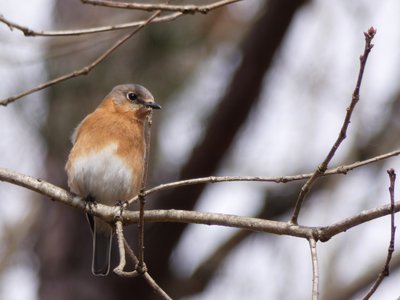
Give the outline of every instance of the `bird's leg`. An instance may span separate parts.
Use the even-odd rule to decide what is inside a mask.
[[[97,205],[96,204],[96,201],[94,197],[93,196],[89,194],[86,198],[84,198],[86,208],[87,214],[86,212],[87,219],[91,229],[92,233],[94,232],[94,221],[92,213],[93,211],[93,206]]]
[[[117,218],[122,219],[122,215],[125,208],[129,205],[128,201],[124,200],[126,201],[118,201],[116,204],[117,208],[118,206],[120,210],[119,215]]]
[[[95,199],[92,195],[89,194],[86,198],[82,199],[85,201],[86,211],[87,209],[88,213],[92,214],[93,210],[93,206],[96,206],[97,203]]]

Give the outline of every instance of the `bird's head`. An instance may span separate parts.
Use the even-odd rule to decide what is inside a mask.
[[[161,109],[161,106],[155,102],[154,98],[150,92],[144,87],[140,85],[136,84],[124,84],[114,87],[113,89],[107,96],[104,100],[111,100],[117,111],[122,112],[133,112],[142,116],[149,114],[153,109]]]

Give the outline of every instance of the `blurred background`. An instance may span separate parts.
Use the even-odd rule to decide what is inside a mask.
[[[254,0],[241,2],[201,15],[188,15],[171,22],[151,25],[138,33],[87,76],[76,78],[28,96],[6,107],[0,107],[0,166],[41,178],[67,189],[64,165],[71,145],[69,139],[74,128],[85,115],[94,110],[103,97],[117,84],[132,82],[146,86],[164,108],[153,116],[149,187],[175,180],[214,175],[247,175],[276,176],[312,172],[326,155],[337,136],[354,88],[364,45],[363,32],[373,25],[378,30],[366,69],[360,101],[355,110],[347,137],[331,163],[331,167],[365,159],[397,149],[400,123],[396,117],[400,109],[399,65],[400,27],[400,1],[349,1]],[[190,300],[209,299],[309,299],[311,295],[311,262],[307,240],[256,233],[214,226],[171,224],[148,224],[146,228],[146,262],[151,275],[173,298]],[[91,232],[82,213],[13,185],[0,182],[0,299],[158,299],[143,279],[122,279],[112,274],[102,279],[91,275]],[[21,33],[0,23],[0,97],[4,98],[90,63],[129,30],[70,37],[24,37]],[[364,294],[383,266],[390,237],[390,217],[385,217],[359,226],[324,243],[318,243],[321,299],[356,299]],[[242,182],[192,186],[149,196],[147,209],[182,209],[225,213],[287,221],[302,183],[271,184]],[[328,225],[366,209],[389,203],[387,168],[399,169],[398,157],[341,175],[320,179],[306,200],[298,223],[311,226]],[[146,13],[82,5],[79,0],[0,1],[0,14],[13,21],[37,30],[75,29],[122,23],[146,18]],[[400,294],[398,265],[400,261],[397,243],[390,275],[375,294],[376,299],[394,299]],[[129,226],[126,231],[129,242],[136,249],[136,226]],[[112,266],[118,263],[116,254]]]

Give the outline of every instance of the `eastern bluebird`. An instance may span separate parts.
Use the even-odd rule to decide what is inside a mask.
[[[119,202],[126,201],[139,193],[141,183],[144,171],[145,144],[145,126],[146,118],[152,110],[162,108],[155,102],[151,93],[145,87],[135,84],[117,85],[104,99],[94,112],[90,114],[78,125],[71,138],[73,145],[66,164],[66,169],[68,177],[68,184],[71,191],[91,201],[107,205],[114,205]],[[113,226],[97,217],[87,214],[93,235],[93,250],[92,271],[94,275],[107,275],[109,271],[111,246]]]

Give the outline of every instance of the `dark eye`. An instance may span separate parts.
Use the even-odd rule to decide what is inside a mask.
[[[128,92],[127,94],[127,98],[132,101],[138,100],[136,99],[138,98],[137,94],[136,94],[132,92]]]

